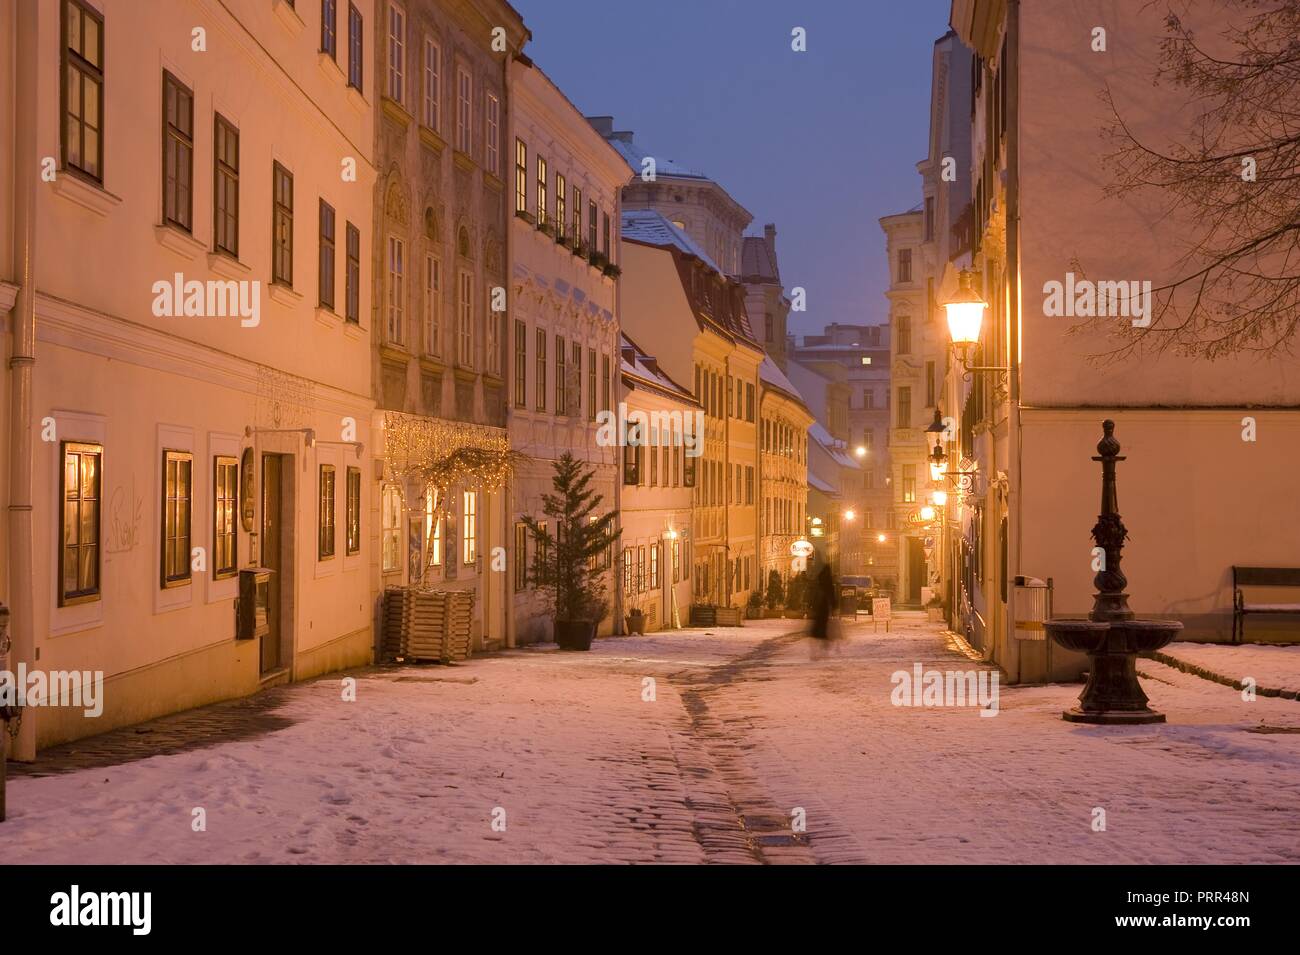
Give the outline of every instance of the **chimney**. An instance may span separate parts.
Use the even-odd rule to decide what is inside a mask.
[[[775,224],[769,223],[764,226],[764,239],[771,259],[775,264],[776,258],[776,250],[775,246],[776,232],[776,228]]]
[[[592,127],[601,135],[607,138],[613,134],[613,116],[592,116],[587,118]]]

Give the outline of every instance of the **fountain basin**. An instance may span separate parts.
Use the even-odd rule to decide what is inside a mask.
[[[1136,654],[1154,652],[1167,645],[1183,628],[1178,621],[1129,619],[1113,621],[1071,620],[1050,620],[1045,625],[1048,637],[1064,648],[1087,653],[1090,663],[1088,679],[1077,706],[1061,714],[1066,721],[1096,724],[1144,724],[1165,722],[1165,715],[1149,709],[1148,698],[1139,683],[1136,671]]]

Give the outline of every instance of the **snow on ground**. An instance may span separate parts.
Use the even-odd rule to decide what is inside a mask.
[[[947,863],[986,862],[1300,862],[1300,703],[1264,697],[1247,704],[1235,690],[1143,660],[1144,687],[1170,723],[1144,727],[1087,727],[1060,720],[1080,686],[1002,687],[998,716],[981,717],[975,708],[893,706],[890,674],[918,663],[945,671],[976,666],[947,649],[940,630],[919,620],[897,620],[890,635],[857,623],[831,648],[790,635],[790,621],[754,621],[742,629],[696,630],[599,641],[588,655],[543,648],[512,651],[453,667],[391,667],[360,673],[357,702],[344,702],[337,677],[289,687],[280,710],[294,725],[259,737],[95,770],[10,781],[10,820],[0,827],[5,862],[615,862],[792,861]],[[785,836],[795,808],[807,815],[807,835]],[[191,831],[194,808],[206,809],[206,832]],[[1106,831],[1093,831],[1094,808],[1105,809]],[[491,825],[504,809],[505,832]]]
[[[1179,660],[1230,680],[1243,681],[1248,677],[1253,677],[1257,686],[1295,692],[1300,690],[1300,645],[1243,644],[1239,645],[1205,644],[1177,642],[1169,645],[1163,652]]]

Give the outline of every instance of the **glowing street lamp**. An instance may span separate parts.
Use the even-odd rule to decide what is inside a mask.
[[[952,342],[964,351],[979,342],[983,315],[988,303],[973,289],[972,278],[974,274],[970,269],[962,269],[959,274],[959,288],[955,295],[944,303]]]
[[[865,446],[859,445],[855,451],[856,456],[860,458],[864,458],[867,454],[867,449]]]
[[[946,491],[940,490],[936,490],[932,492],[932,503],[937,507],[941,507],[946,505],[948,496]]]
[[[877,539],[878,543],[885,543],[887,540],[887,536],[882,533],[877,535]]]
[[[934,519],[936,515],[935,508],[929,505],[925,505],[920,510],[920,516],[923,521],[930,521]]]
[[[849,509],[844,512],[843,516],[846,521],[853,521],[855,517],[855,512],[851,509]]]

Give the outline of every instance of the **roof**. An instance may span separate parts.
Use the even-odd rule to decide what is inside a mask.
[[[859,465],[848,453],[843,443],[834,438],[826,428],[818,421],[809,426],[809,433],[835,461],[839,466],[860,469]]]
[[[685,252],[698,258],[721,275],[726,275],[688,234],[655,210],[623,210],[621,221],[621,237],[655,245],[673,245]]]
[[[780,280],[778,264],[767,241],[764,236],[744,236],[742,242],[741,265],[741,275],[747,279],[755,278],[779,284]]]
[[[807,476],[808,485],[828,495],[838,495],[837,490],[831,485],[819,478],[810,470]]]
[[[674,160],[642,150],[633,140],[631,134],[614,133],[606,138],[612,147],[622,156],[634,173],[640,175],[643,170],[642,160],[648,156],[654,159],[656,176],[696,179],[708,181],[709,177]]]
[[[797,389],[780,368],[769,356],[765,356],[759,368],[760,379],[764,382],[771,385],[777,389],[786,393],[792,398],[796,400],[807,409],[807,403]]]
[[[695,396],[660,369],[653,356],[649,355],[624,333],[621,333],[620,372],[623,377],[648,386],[654,390],[692,405],[698,405]],[[629,350],[633,352],[632,361],[628,360],[627,354]]]

